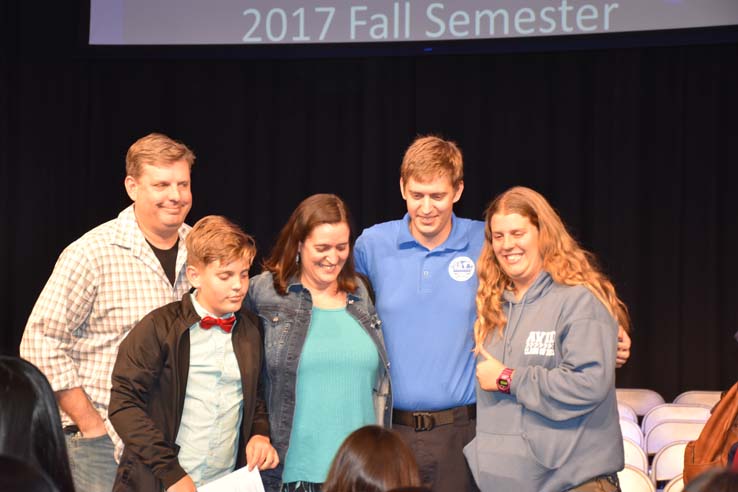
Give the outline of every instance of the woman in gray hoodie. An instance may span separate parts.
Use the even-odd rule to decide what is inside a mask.
[[[618,325],[629,328],[627,309],[618,297],[612,284],[595,266],[592,255],[581,248],[567,231],[562,221],[543,196],[528,188],[515,187],[498,196],[487,209],[485,219],[486,240],[478,264],[480,284],[477,296],[478,319],[475,326],[476,350],[478,354],[477,379],[477,436],[464,450],[478,485],[483,492],[559,492],[567,490],[619,491],[616,472],[623,468],[624,461],[614,382]]]

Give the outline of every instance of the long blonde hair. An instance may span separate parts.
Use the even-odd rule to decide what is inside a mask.
[[[529,219],[539,232],[538,244],[543,263],[543,269],[549,273],[555,282],[567,285],[584,285],[601,301],[615,319],[626,331],[630,331],[630,322],[626,305],[618,297],[614,287],[608,278],[599,271],[594,256],[580,246],[567,230],[561,219],[542,195],[531,189],[524,187],[513,187],[495,198],[485,212],[485,242],[478,263],[479,284],[476,299],[478,317],[474,328],[475,340],[477,349],[482,346],[492,331],[497,329],[501,335],[507,320],[503,310],[502,297],[504,290],[513,288],[512,281],[501,268],[493,250],[492,244],[491,217],[496,214],[518,214]]]

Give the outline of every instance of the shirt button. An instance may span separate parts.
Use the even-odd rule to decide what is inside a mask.
[[[429,271],[425,270],[424,272],[423,270],[423,277],[425,278],[429,277]]]

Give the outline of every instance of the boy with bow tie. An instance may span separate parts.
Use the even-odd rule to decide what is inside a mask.
[[[249,468],[270,469],[278,464],[278,452],[270,445],[268,415],[258,382],[262,363],[263,349],[257,316],[239,309],[248,289],[248,273],[256,251],[254,240],[222,216],[207,216],[196,223],[186,240],[188,254],[187,277],[194,289],[181,300],[152,311],[133,329],[121,345],[113,371],[109,418],[125,444],[113,491],[148,491],[189,492],[246,464]]]

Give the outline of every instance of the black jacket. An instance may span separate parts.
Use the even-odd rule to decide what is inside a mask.
[[[178,447],[175,443],[184,405],[190,358],[189,327],[201,319],[194,309],[189,293],[181,300],[152,311],[135,326],[121,344],[113,371],[109,418],[125,445],[113,491],[159,492],[171,486],[186,475],[177,459]],[[263,356],[263,346],[257,316],[242,309],[232,333],[232,343],[240,371],[244,401],[242,421],[236,467],[245,465],[245,444],[252,435],[257,434],[269,436],[268,416],[261,389],[258,385]]]

